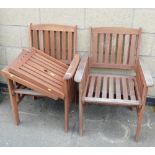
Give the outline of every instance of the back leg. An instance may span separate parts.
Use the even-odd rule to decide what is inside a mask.
[[[81,137],[83,134],[83,116],[84,108],[83,110],[84,106],[83,103],[80,99],[79,106],[79,133]]]
[[[66,96],[65,100],[64,111],[65,117],[64,115],[65,120],[64,124],[65,132],[68,132],[69,126],[69,118],[70,104],[68,99]]]
[[[13,91],[14,89],[14,85],[12,80],[8,79],[7,80],[8,87],[11,103],[13,115],[16,125],[18,125],[20,123],[19,114],[17,100],[16,95]]]
[[[138,141],[140,136],[141,129],[142,123],[143,118],[144,110],[145,105],[141,106],[143,107],[137,107],[137,127],[136,131],[135,140]]]

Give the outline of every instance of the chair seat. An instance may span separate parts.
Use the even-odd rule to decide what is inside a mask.
[[[86,85],[83,98],[84,102],[91,103],[99,104],[112,105],[132,106],[141,104],[140,99],[141,101],[140,97],[137,84],[136,78],[131,76],[122,76],[114,75],[94,74],[90,74],[88,77],[86,84]]]

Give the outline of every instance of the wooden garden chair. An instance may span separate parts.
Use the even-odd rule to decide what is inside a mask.
[[[79,132],[81,136],[83,133],[83,120],[84,104],[96,104],[112,106],[121,106],[136,107],[137,113],[137,126],[135,138],[137,142],[140,135],[141,126],[144,110],[148,88],[148,87],[153,85],[153,80],[148,70],[145,65],[139,58],[139,54],[141,35],[141,29],[126,28],[118,27],[103,27],[99,28],[91,28],[91,49],[90,56],[84,56],[81,61],[78,67],[74,80],[79,83]],[[136,75],[134,76],[117,75],[113,74],[93,73],[90,71],[94,68],[98,68],[102,69],[104,68],[111,69],[134,70]]]
[[[24,50],[19,56],[14,62],[14,63],[8,66],[2,70],[2,73],[5,77],[7,81],[11,102],[12,108],[13,113],[16,124],[19,124],[20,120],[19,117],[18,106],[21,101],[25,95],[40,96],[44,96],[49,97],[56,100],[60,99],[64,100],[64,114],[65,124],[64,122],[66,132],[68,131],[69,123],[69,116],[70,104],[73,98],[76,93],[75,83],[73,77],[74,79],[74,74],[77,68],[80,58],[76,51],[76,38],[77,28],[72,26],[65,26],[48,24],[40,25],[34,25],[30,24],[29,29],[30,38],[31,50],[22,49]]]

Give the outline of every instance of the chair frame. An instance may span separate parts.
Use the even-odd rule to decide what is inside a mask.
[[[83,118],[84,108],[86,104],[98,104],[103,105],[120,106],[136,107],[137,113],[137,127],[135,136],[135,140],[138,141],[140,134],[143,115],[145,106],[148,88],[148,87],[153,86],[153,80],[149,71],[147,67],[143,62],[143,61],[139,59],[140,42],[141,38],[141,28],[137,29],[126,28],[118,27],[101,27],[99,28],[91,28],[91,47],[89,56],[87,55],[86,55],[82,57],[77,70],[75,76],[74,80],[78,83],[79,83],[79,133],[82,137],[83,133]],[[117,100],[108,100],[112,102],[106,103],[103,98],[96,98],[98,97],[90,98],[93,100],[85,100],[85,96],[88,83],[88,79],[91,74],[91,69],[93,68],[103,68],[101,69],[107,68],[111,69],[134,70],[136,74],[137,75],[133,77],[137,82],[137,87],[139,95],[140,96],[139,101],[140,103],[136,105],[130,103],[128,104],[122,101],[121,99],[121,104],[114,102]],[[132,39],[135,37],[131,38],[131,43],[130,41],[131,50],[128,50],[129,53],[128,58],[128,63],[124,63],[120,61],[122,45],[123,43],[122,35],[125,35],[123,34],[130,35],[134,35],[138,36],[138,41],[135,53],[135,61],[132,60],[130,61],[131,54],[134,58],[133,51],[133,47]],[[117,61],[115,61],[115,63],[108,62],[107,58],[111,56],[106,53],[109,49],[110,41],[109,37],[111,33],[112,37],[113,37],[113,35],[117,34],[119,35],[117,47],[118,47]],[[105,50],[105,61],[103,62],[100,61],[100,57],[104,55],[102,54],[104,53],[100,52],[100,49],[103,49],[103,44],[99,44],[97,39],[98,35],[102,35],[104,33],[105,35],[107,40],[105,44],[106,44]],[[111,48],[112,51],[114,47],[115,48],[116,44]],[[99,57],[99,60],[97,60],[97,57]],[[98,74],[97,77],[102,74]],[[97,85],[96,87],[97,91],[98,91]],[[104,41],[103,37],[102,38]],[[99,55],[101,56],[96,56]],[[113,57],[114,59],[114,54]]]
[[[67,49],[68,51],[68,58],[67,60],[58,58],[58,60],[62,61],[62,63],[66,63],[68,67],[67,71],[66,72],[62,78],[64,79],[64,98],[60,98],[65,101],[64,102],[64,126],[65,132],[67,132],[69,128],[69,116],[70,106],[72,101],[76,96],[76,85],[74,81],[74,75],[78,66],[80,59],[80,55],[77,53],[76,48],[77,26],[65,26],[61,25],[45,24],[40,24],[34,25],[30,24],[29,26],[29,30],[30,42],[31,49],[35,48],[40,50],[44,50],[45,54],[50,55],[49,52],[49,44],[48,44],[46,39],[50,39],[47,36],[48,32],[55,32],[59,37],[55,38],[59,41],[60,33],[64,33],[63,34],[67,33],[70,38],[68,40],[68,47],[72,47]],[[20,102],[21,102],[25,95],[40,96],[50,97],[56,100],[60,97],[50,96],[47,91],[45,92],[42,88],[37,85],[33,83],[31,83],[18,76],[14,75],[13,74],[9,72],[9,66],[8,66],[1,71],[2,74],[6,79],[8,86],[8,87],[11,103],[13,115],[15,122],[17,125],[20,123],[19,112],[18,107]],[[38,36],[36,37],[32,37],[32,33],[36,35],[36,32],[41,32],[41,39],[40,37],[38,41]],[[62,53],[62,58],[66,58],[63,55],[67,56],[66,55],[65,50],[66,52],[66,48],[62,45],[63,46]],[[60,48],[58,44],[57,45],[57,49],[59,49],[59,54],[60,52]],[[37,45],[39,44],[42,49],[39,48],[35,45]],[[43,41],[43,32],[45,36]],[[27,89],[27,88],[31,88],[32,90]],[[72,36],[74,33],[74,37]],[[62,38],[65,39],[67,38]]]

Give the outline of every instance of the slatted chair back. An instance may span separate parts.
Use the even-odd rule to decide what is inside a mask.
[[[76,43],[77,31],[77,27],[75,26],[67,26],[48,24],[42,24],[34,25],[30,24],[29,28],[30,38],[30,43],[31,47],[34,47],[45,52],[47,54],[57,59],[61,60],[67,64],[70,64],[76,52]]]
[[[133,69],[138,61],[139,56],[139,52],[141,33],[141,28],[137,29],[129,28],[116,27],[116,28],[107,27],[103,27],[101,28],[91,28],[91,45],[90,62],[89,60],[90,67],[112,68],[125,69]]]

